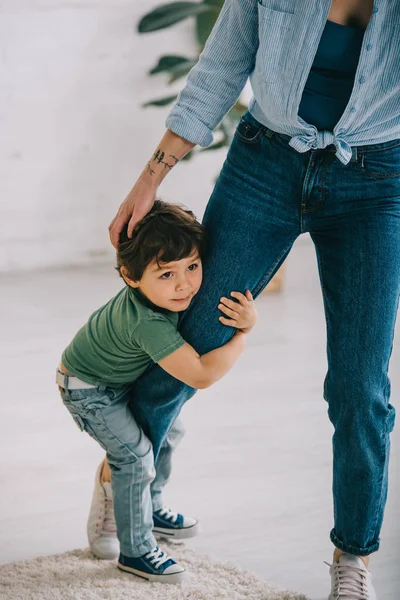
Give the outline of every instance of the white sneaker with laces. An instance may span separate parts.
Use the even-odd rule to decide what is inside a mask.
[[[332,565],[327,564],[330,566],[331,582],[331,592],[327,600],[377,600],[376,594],[373,587],[371,573],[359,557],[348,554],[344,554],[339,558],[339,562],[334,561]]]
[[[95,485],[87,525],[87,534],[90,548],[92,552],[97,558],[104,559],[115,559],[119,553],[119,542],[116,536],[116,526],[114,516],[111,483],[101,483],[101,476],[103,465],[103,461],[97,469],[95,479]]]

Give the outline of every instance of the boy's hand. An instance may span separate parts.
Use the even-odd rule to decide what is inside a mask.
[[[241,292],[231,292],[231,296],[237,299],[238,302],[222,297],[218,306],[218,307],[228,318],[220,316],[219,319],[222,324],[239,329],[245,333],[249,333],[255,324],[257,319],[257,313],[251,292],[247,289],[244,296]]]

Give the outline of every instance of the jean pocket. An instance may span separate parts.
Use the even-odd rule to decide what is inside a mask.
[[[369,176],[376,179],[383,179],[400,177],[400,140],[398,139],[382,144],[380,149],[372,151],[367,150],[363,152],[361,147],[362,160],[357,165]]]
[[[249,115],[249,113],[245,113],[242,117],[235,131],[235,135],[238,139],[244,143],[249,144],[254,144],[258,142],[265,129],[263,125],[257,122],[254,118]]]
[[[80,415],[74,413],[70,413],[74,421],[80,430],[81,432],[86,431],[85,425],[85,421],[80,417]]]

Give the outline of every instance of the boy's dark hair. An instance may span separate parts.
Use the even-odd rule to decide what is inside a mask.
[[[158,265],[161,261],[166,263],[180,260],[189,256],[197,249],[201,258],[204,254],[206,241],[205,229],[196,219],[192,211],[178,204],[169,204],[157,198],[150,212],[134,227],[132,238],[127,237],[127,224],[120,234],[120,241],[117,252],[117,269],[121,276],[121,266],[126,268],[128,278],[135,281],[140,280],[147,266],[155,260]]]

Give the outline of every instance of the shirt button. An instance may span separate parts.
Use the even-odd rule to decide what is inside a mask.
[[[365,83],[366,79],[363,75],[362,78],[361,76],[359,80],[360,84],[361,84]]]
[[[373,13],[377,13],[379,9],[377,8],[379,7],[374,6],[373,11]]]
[[[366,47],[367,51],[369,51],[373,48],[372,44],[368,44]]]
[[[351,113],[352,113],[356,112],[356,108],[354,107],[351,108]]]

